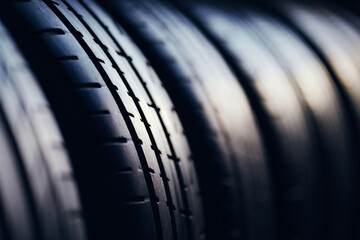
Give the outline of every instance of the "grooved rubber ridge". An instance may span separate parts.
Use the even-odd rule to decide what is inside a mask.
[[[214,48],[192,23],[170,4],[163,1],[108,1],[103,2],[126,29],[149,59],[163,82],[178,111],[191,147],[199,174],[199,179],[203,195],[208,239],[239,239],[247,235],[254,237],[258,235],[263,235],[268,237],[272,235],[272,186],[268,174],[266,158],[254,116],[244,93],[233,74],[224,61]],[[268,201],[262,201],[263,197]]]
[[[32,1],[5,3],[1,10],[8,27],[13,32],[22,49],[31,61],[34,69],[47,93],[63,131],[71,153],[79,182],[89,227],[89,236],[95,239],[112,239],[116,237],[128,239],[200,239],[202,232],[202,210],[198,185],[190,151],[175,110],[155,74],[144,58],[122,30],[114,24],[107,14],[90,1],[68,1],[30,0]],[[16,21],[11,17],[16,16]]]

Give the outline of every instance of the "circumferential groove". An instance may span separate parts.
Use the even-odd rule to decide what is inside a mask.
[[[53,1],[49,0],[42,0],[54,13],[63,23],[66,26],[76,39],[77,41],[85,51],[102,77],[105,83],[108,87],[113,97],[116,102],[121,113],[123,114],[125,122],[133,139],[134,144],[142,167],[144,169],[148,167],[147,161],[141,145],[142,145],[142,141],[138,138],[137,133],[130,119],[125,106],[120,97],[117,93],[111,86],[113,84],[107,73],[98,61],[96,56],[88,44],[84,39],[83,36],[62,13],[55,5],[60,5],[57,3],[54,5]],[[156,196],[154,186],[150,174],[144,171],[144,176],[145,180],[149,193],[150,198],[153,201],[150,201],[154,219],[155,224],[156,234],[159,239],[163,239],[162,234],[163,230],[162,230],[160,214],[158,204],[159,200]],[[78,19],[80,20],[86,28],[92,32],[82,18]],[[66,1],[62,1],[67,7],[71,7]]]
[[[85,1],[80,1],[81,3],[87,10],[105,30],[109,36],[118,48],[116,51],[117,54],[127,59],[132,69],[133,70],[143,86],[147,94],[151,101],[150,107],[154,108],[160,122],[161,126],[165,133],[166,139],[170,148],[171,154],[175,163],[175,170],[179,180],[182,198],[182,202],[188,211],[189,207],[187,192],[183,190],[185,185],[184,182],[184,177],[181,168],[179,164],[180,160],[176,156],[175,150],[172,142],[170,138],[170,135],[160,114],[160,108],[158,108],[149,90],[146,85],[146,83],[142,78],[134,65],[130,56],[129,57],[106,25],[102,21],[84,2]],[[193,239],[192,234],[193,229],[190,222],[190,218],[186,218],[186,223],[188,230],[188,235],[189,239]],[[134,95],[130,92],[127,93],[136,101],[137,100]],[[175,111],[174,105],[170,111]],[[145,63],[149,65],[149,60]]]

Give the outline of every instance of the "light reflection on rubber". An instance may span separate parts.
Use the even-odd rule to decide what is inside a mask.
[[[355,38],[359,43],[360,38],[359,34],[339,17],[333,16],[329,13],[314,10],[310,8],[294,5],[287,5],[286,9],[294,22],[307,34],[320,46],[340,80],[343,86],[350,97],[354,107],[355,107],[358,121],[360,121],[360,67],[359,69],[360,60],[358,46],[354,46],[348,39]]]

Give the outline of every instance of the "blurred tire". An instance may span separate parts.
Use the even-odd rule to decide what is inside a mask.
[[[322,230],[322,224],[321,220],[322,206],[326,200],[322,195],[324,186],[321,182],[323,178],[321,161],[318,159],[327,159],[322,154],[320,147],[321,142],[317,131],[316,121],[326,119],[326,117],[314,114],[310,97],[301,92],[306,83],[294,76],[294,63],[294,58],[303,58],[305,55],[288,53],[289,48],[294,51],[307,49],[292,33],[281,31],[272,19],[261,12],[242,5],[236,5],[196,3],[189,3],[185,10],[189,15],[218,48],[234,70],[239,80],[242,84],[249,98],[253,110],[259,119],[260,127],[265,138],[265,142],[271,157],[271,169],[274,180],[277,202],[277,211],[278,223],[277,227],[278,239],[317,239]],[[292,46],[283,51],[275,47],[280,41],[286,48],[290,43]],[[346,146],[339,152],[349,158],[349,153]],[[313,91],[323,91],[327,94],[334,89],[316,89]],[[326,101],[333,101],[337,104],[338,99],[325,97]],[[343,139],[348,140],[342,133],[337,132]],[[341,128],[341,120],[334,125]],[[313,69],[308,68],[309,74],[314,74]],[[343,116],[334,114],[338,119]],[[307,61],[311,60],[311,54],[309,59],[301,59]],[[327,135],[322,140],[327,140]],[[336,140],[332,137],[329,141]],[[349,167],[346,161],[345,167]],[[292,41],[288,41],[290,36]],[[297,48],[293,48],[295,43]],[[330,109],[329,113],[333,113]]]
[[[352,136],[350,136],[351,142],[347,144],[356,148],[359,150],[360,128],[360,83],[359,78],[360,72],[358,68],[359,63],[359,47],[360,35],[357,26],[359,22],[357,17],[339,7],[329,4],[283,4],[279,6],[277,14],[299,34],[309,45],[312,49],[320,58],[327,68],[332,77],[333,84],[336,86],[343,102],[343,109],[350,121],[342,124],[351,130]],[[332,155],[333,159],[329,179],[331,195],[332,197],[328,200],[331,207],[327,232],[327,237],[331,239],[336,239],[343,238],[347,239],[351,238],[354,231],[358,233],[359,223],[359,161],[359,156],[354,156],[350,159],[340,155]],[[350,165],[346,168],[341,168],[339,162]],[[336,139],[333,143],[339,147],[339,142],[345,143]],[[328,147],[328,150],[338,149]],[[357,223],[354,223],[354,218],[356,218]],[[353,169],[350,172],[346,169]]]
[[[81,240],[86,238],[83,219],[80,206],[77,187],[73,176],[73,172],[64,143],[48,102],[23,57],[19,52],[8,32],[0,21],[0,154],[0,219],[2,239],[24,240],[29,239],[62,239]]]

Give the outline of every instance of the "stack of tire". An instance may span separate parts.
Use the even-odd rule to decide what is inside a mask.
[[[360,240],[360,20],[354,7],[352,12],[332,3],[297,2],[249,3],[236,1],[96,0],[1,0],[0,5],[0,240],[206,240]]]

